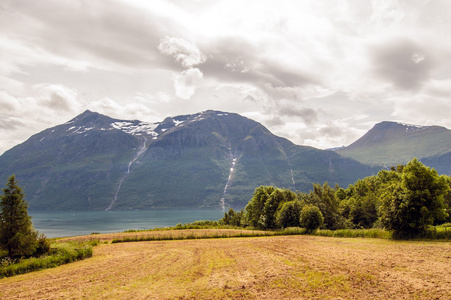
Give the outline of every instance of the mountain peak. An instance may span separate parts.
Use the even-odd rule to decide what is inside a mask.
[[[451,131],[444,127],[438,126],[425,126],[415,125],[398,122],[385,121],[377,124],[364,135],[349,146],[336,151],[344,156],[353,158],[361,162],[366,163],[382,165],[404,164],[414,157],[420,158],[431,157],[444,154],[451,150]]]
[[[99,113],[90,111],[91,110],[87,110],[85,111],[69,121],[65,124],[81,124],[94,123],[99,124],[99,122],[105,123],[110,121],[113,120],[113,119],[105,115],[103,115]]]

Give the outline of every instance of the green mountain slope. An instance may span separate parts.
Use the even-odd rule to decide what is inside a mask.
[[[11,149],[0,156],[0,179],[15,173],[26,193],[31,209],[56,210],[152,209],[165,208],[214,208],[229,207],[242,208],[247,204],[255,188],[261,185],[273,185],[307,192],[314,183],[327,181],[332,185],[346,186],[359,178],[374,174],[377,170],[329,151],[296,145],[285,139],[276,136],[259,123],[236,114],[213,111],[208,111],[192,115],[170,117],[161,122],[152,124],[138,121],[118,120],[87,111],[69,122],[38,133],[22,144]]]
[[[450,170],[443,169],[443,157],[440,163],[439,157],[446,155],[451,152],[451,131],[443,127],[435,126],[421,126],[409,125],[392,122],[383,122],[376,125],[362,137],[349,146],[335,151],[345,157],[352,158],[366,164],[391,166],[406,163],[415,157],[421,160],[426,159],[425,162],[432,163],[431,167],[437,167],[444,170],[444,173],[449,174]]]

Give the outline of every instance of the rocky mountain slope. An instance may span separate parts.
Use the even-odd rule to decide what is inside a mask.
[[[68,122],[40,132],[21,144],[5,152],[0,158],[0,177],[5,183],[7,177],[14,173],[24,188],[31,209],[50,210],[94,210],[131,209],[244,207],[251,197],[255,188],[261,185],[273,185],[307,192],[314,183],[327,181],[332,185],[346,186],[357,179],[376,173],[378,168],[371,168],[352,159],[345,158],[334,152],[296,145],[285,139],[274,135],[261,124],[236,114],[216,111],[207,111],[191,115],[169,117],[158,123],[118,120],[91,111],[87,111]]]

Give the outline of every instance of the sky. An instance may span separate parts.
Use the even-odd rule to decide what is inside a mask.
[[[44,129],[64,123],[88,109],[119,119],[158,122],[169,116],[195,113],[210,109],[237,113],[260,122],[275,134],[287,138],[295,143],[323,149],[351,144],[380,121],[394,121],[418,125],[438,125],[451,128],[451,1],[442,0],[370,1],[364,0],[334,1],[330,0],[264,1],[220,0],[216,1],[108,0],[0,0],[0,154]]]

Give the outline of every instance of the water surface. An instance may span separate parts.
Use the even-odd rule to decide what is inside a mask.
[[[217,220],[223,217],[224,213],[222,210],[155,210],[153,211],[98,211],[76,212],[49,212],[29,211],[29,215],[32,216],[33,227],[41,233],[44,233],[48,238],[57,237],[84,235],[90,234],[94,232],[101,233],[121,232],[126,230],[133,229],[137,230],[142,229],[148,229],[158,227],[167,227],[174,226],[179,223],[186,223],[193,222],[197,220]]]

